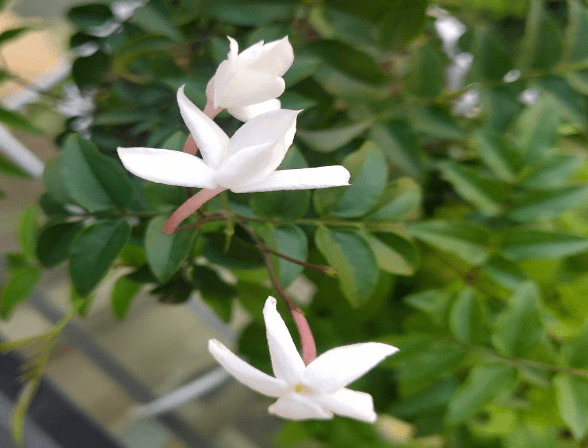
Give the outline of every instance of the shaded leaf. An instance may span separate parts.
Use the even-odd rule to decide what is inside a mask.
[[[111,294],[111,307],[116,318],[121,320],[126,318],[131,305],[132,301],[140,290],[142,285],[129,279],[127,276],[122,276],[114,284]]]

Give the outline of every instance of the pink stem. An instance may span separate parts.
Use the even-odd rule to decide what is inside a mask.
[[[218,187],[214,189],[203,189],[183,203],[180,207],[178,207],[166,222],[162,231],[167,234],[171,234],[175,232],[180,223],[196,211],[209,200],[227,189],[222,187]]]
[[[203,111],[209,118],[213,119],[222,111],[222,107],[214,108],[213,103],[207,98],[207,102]],[[192,136],[190,134],[184,146],[183,151],[189,154],[194,155],[198,152],[198,147],[195,142]]]
[[[308,365],[317,357],[316,346],[312,332],[306,319],[299,308],[297,308],[290,311],[297,327],[301,342],[302,356],[305,364]]]

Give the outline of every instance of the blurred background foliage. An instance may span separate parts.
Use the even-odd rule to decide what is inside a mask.
[[[77,31],[72,37],[73,78],[81,96],[93,98],[94,106],[68,120],[57,139],[63,151],[44,171],[45,195],[24,210],[18,227],[22,252],[5,255],[10,277],[1,290],[0,315],[4,320],[27,297],[45,269],[69,262],[74,308],[83,314],[91,305],[93,291],[108,271],[126,269],[112,290],[112,313],[123,320],[136,294],[147,285],[155,300],[173,304],[187,300],[195,290],[221,318],[229,321],[237,301],[253,319],[241,336],[240,353],[259,368],[270,372],[261,313],[264,300],[272,291],[254,233],[271,249],[302,261],[333,266],[339,275],[331,277],[275,256],[275,271],[284,288],[302,274],[314,287],[313,300],[302,305],[316,338],[319,353],[338,345],[375,340],[397,345],[401,351],[357,382],[357,388],[371,393],[382,419],[390,415],[414,425],[407,446],[537,448],[584,446],[588,443],[588,230],[586,145],[588,137],[588,10],[582,1],[442,0],[431,6],[426,0],[307,0],[152,0],[134,11],[132,18],[116,17],[107,3],[90,3],[72,8],[67,15]],[[146,182],[127,173],[116,158],[116,146],[149,146],[181,150],[187,136],[175,99],[176,89],[185,83],[187,95],[204,108],[206,84],[228,52],[227,34],[238,39],[242,49],[262,39],[269,41],[288,35],[295,49],[295,63],[286,76],[283,108],[302,109],[295,143],[282,167],[320,166],[343,163],[353,175],[349,188],[233,195],[225,193],[204,209],[211,216],[223,209],[227,218],[165,236],[160,230],[168,215],[189,196],[185,189]],[[286,422],[277,440],[278,447],[392,447],[373,426],[338,418],[329,422]],[[0,120],[10,126],[43,129],[44,114],[57,113],[41,99],[25,120],[0,110]],[[440,39],[439,26],[453,16],[465,25],[453,43]],[[239,126],[225,112],[215,120],[230,134]],[[471,69],[459,70],[460,55],[471,60]],[[9,350],[30,341],[16,341],[0,347]],[[42,371],[41,361],[29,379],[33,382]],[[35,339],[53,341],[56,330]],[[4,175],[15,169],[0,161]],[[1,42],[18,30],[0,34]]]

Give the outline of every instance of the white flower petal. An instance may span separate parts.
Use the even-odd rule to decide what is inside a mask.
[[[227,36],[228,39],[230,44],[230,48],[227,57],[230,60],[236,59],[238,55],[238,48],[239,50],[238,42],[233,38],[229,36]]]
[[[184,92],[184,85],[178,89],[177,98],[180,109],[181,115],[200,150],[203,158],[207,165],[214,169],[218,167],[223,157],[224,150],[229,142],[229,138],[219,126],[205,114],[187,98]]]
[[[278,141],[282,142],[286,151],[292,144],[296,130],[296,123],[297,115],[301,112],[287,109],[281,109],[262,114],[248,121],[236,131],[228,145],[226,151],[227,158],[241,150],[249,147]]]
[[[289,41],[287,35],[285,37],[279,40],[273,41],[266,44],[262,47],[258,58],[247,67],[251,69],[281,77],[286,73],[293,63],[294,59],[294,54],[292,46]]]
[[[264,41],[260,39],[260,41],[252,45],[240,53],[238,58],[238,62],[244,65],[248,65],[255,61],[259,57],[262,52],[262,48],[264,47]]]
[[[233,188],[232,191],[240,193],[268,191],[285,190],[310,189],[332,187],[349,185],[350,172],[343,166],[325,166],[327,167],[308,168],[274,171],[260,181],[247,185]]]
[[[319,394],[314,399],[325,409],[331,411],[336,414],[347,417],[370,423],[374,423],[377,419],[377,415],[374,410],[372,395],[362,392],[355,391],[345,388],[343,388],[329,394]]]
[[[262,394],[273,397],[278,397],[282,396],[287,392],[288,388],[284,381],[270,376],[255,368],[238,357],[217,340],[211,339],[208,343],[208,347],[209,351],[216,360],[232,375],[239,381],[254,390]]]
[[[219,80],[220,65],[216,75],[215,88],[215,97],[218,101],[218,106],[222,107],[226,109],[246,106],[262,102],[276,98],[284,92],[285,88],[285,83],[283,79],[273,75],[251,70],[246,67],[240,66],[233,68],[227,65],[227,75],[223,75],[226,79],[223,85]],[[233,63],[233,61],[224,61],[221,65],[225,63]]]
[[[385,358],[397,352],[397,348],[383,343],[369,342],[340,347],[329,350],[318,357],[307,366],[302,375],[302,383],[317,392],[328,393],[344,387],[366,373]]]
[[[299,383],[301,373],[306,367],[295,345],[288,329],[284,321],[276,309],[276,299],[270,296],[266,301],[263,312],[266,328],[267,338],[274,374],[277,378],[282,379],[291,385]]]
[[[266,143],[260,145],[248,147],[242,150],[233,155],[223,162],[219,168],[215,171],[214,176],[217,184],[225,188],[230,189],[257,182],[263,179],[280,164],[268,165],[268,162],[275,158],[275,153],[283,153],[279,143]]]
[[[245,122],[250,120],[261,114],[272,111],[281,109],[281,102],[277,99],[272,99],[267,101],[238,108],[234,108],[228,109],[229,114],[241,121]]]
[[[121,160],[126,169],[137,176],[153,182],[171,185],[213,189],[217,187],[212,170],[199,158],[193,155],[178,151],[163,149],[134,147],[136,148],[118,148],[118,153]]]
[[[324,420],[333,419],[333,413],[325,410],[309,396],[293,393],[280,398],[273,405],[269,406],[268,411],[271,413],[283,418],[295,420],[317,419]]]

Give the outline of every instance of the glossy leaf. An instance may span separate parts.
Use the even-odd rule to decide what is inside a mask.
[[[147,262],[151,270],[160,282],[165,283],[178,271],[180,265],[190,252],[193,239],[195,234],[195,230],[181,231],[171,235],[163,233],[163,228],[167,218],[162,216],[151,219],[148,225],[145,234],[145,253]]]
[[[73,240],[82,228],[82,224],[74,222],[60,223],[62,222],[55,223],[49,222],[40,229],[36,251],[37,257],[42,264],[46,267],[53,267],[64,261],[69,257],[70,249]]]
[[[104,276],[129,238],[131,229],[126,221],[105,221],[96,222],[82,230],[74,239],[71,246],[69,272],[74,286],[79,294],[84,297],[93,290]]]
[[[66,190],[68,195],[83,207],[92,212],[107,210],[117,207],[125,207],[129,205],[135,194],[134,188],[126,172],[119,163],[101,154],[93,143],[72,134],[66,141],[60,161],[61,181]]]
[[[315,242],[318,248],[330,265],[338,271],[338,278],[342,293],[353,307],[358,307],[364,304],[376,288],[378,277],[378,271],[375,258],[368,245],[361,236],[354,232],[336,229],[332,229],[322,226],[317,229],[315,236]]]

